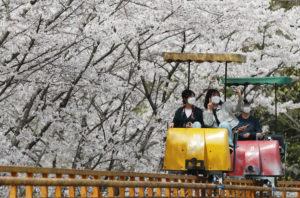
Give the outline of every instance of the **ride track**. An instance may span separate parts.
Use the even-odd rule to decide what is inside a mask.
[[[294,192],[293,197],[300,197],[300,181],[278,181],[276,188],[268,187],[264,187],[262,183],[255,180],[225,178],[222,184],[209,183],[206,178],[188,175],[159,174],[149,173],[126,172],[104,171],[81,170],[71,169],[48,168],[9,166],[0,166],[0,185],[8,187],[7,189],[10,198],[24,197],[28,198],[39,197],[46,197],[53,196],[57,198],[62,197],[91,197],[95,198],[102,197],[252,197],[290,197],[290,193]]]

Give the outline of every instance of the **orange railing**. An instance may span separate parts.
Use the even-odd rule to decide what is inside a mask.
[[[156,183],[154,182],[170,183],[174,182],[185,183],[197,183],[199,178],[195,176],[176,175],[168,174],[157,174],[145,173],[127,172],[105,171],[80,170],[74,169],[43,168],[33,167],[5,166],[0,166],[0,173],[6,173],[7,177],[19,178],[24,179],[24,178],[43,181],[40,179],[51,179],[48,181],[59,181],[56,179],[68,179],[74,181],[80,181],[80,179],[103,181],[113,181],[148,182]],[[122,188],[117,189],[112,186],[108,187],[107,186],[99,188],[95,186],[89,188],[86,186],[73,186],[65,187],[67,186],[54,185],[55,190],[54,191],[55,197],[62,197],[63,193],[66,193],[68,197],[75,197],[76,191],[80,193],[80,197],[85,197],[89,196],[94,197],[101,192],[103,195],[110,196],[118,194],[124,194],[126,189]],[[40,186],[34,192],[34,187],[31,185],[27,185],[24,190],[27,198],[28,197],[33,194],[37,194],[42,197],[47,197],[49,193],[49,185]],[[164,193],[168,194],[169,189],[162,190],[161,188],[156,188],[154,191],[149,188],[145,190],[148,195],[160,196]],[[14,198],[18,196],[21,193],[19,185],[11,185],[9,192],[10,196]],[[136,194],[140,196],[145,192],[143,188],[127,188],[127,194],[132,195]],[[175,195],[178,190],[178,194],[183,194],[183,189],[173,189]]]
[[[23,197],[29,198],[36,197],[94,197],[173,197],[261,197],[277,195],[281,197],[287,196],[287,192],[299,197],[300,193],[300,182],[278,182],[278,187],[274,188],[267,187],[263,187],[261,183],[251,180],[226,179],[222,185],[216,184],[210,184],[204,179],[194,176],[143,173],[127,172],[99,171],[47,168],[24,167],[4,166],[0,166],[0,185],[9,187],[7,189],[10,198]]]

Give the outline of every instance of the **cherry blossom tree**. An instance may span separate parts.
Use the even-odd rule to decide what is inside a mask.
[[[1,31],[0,36],[0,90],[1,164],[9,164],[99,169],[109,169],[151,171],[159,171],[164,149],[164,139],[167,124],[172,118],[175,111],[181,104],[180,94],[187,84],[187,68],[185,63],[167,63],[163,61],[162,52],[168,51],[183,52],[227,52],[240,53],[247,56],[247,63],[240,65],[229,65],[229,76],[271,76],[284,67],[299,67],[299,29],[297,29],[299,8],[295,7],[290,10],[269,10],[269,1],[240,1],[236,0],[224,1],[182,1],[176,0],[150,1],[142,0],[134,1],[122,0],[102,1],[88,0],[84,1],[66,0],[43,1],[39,0],[3,0],[0,4]],[[198,106],[202,107],[205,90],[211,87],[222,88],[219,80],[224,74],[224,66],[219,63],[191,64],[192,88],[197,94]],[[262,96],[256,103],[269,105],[272,111],[272,100]],[[250,86],[247,90],[250,98],[262,93]]]

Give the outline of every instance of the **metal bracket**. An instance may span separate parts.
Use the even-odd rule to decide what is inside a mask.
[[[195,158],[193,158],[189,160],[185,160],[185,168],[188,170],[205,170],[204,161],[205,160],[198,160]]]

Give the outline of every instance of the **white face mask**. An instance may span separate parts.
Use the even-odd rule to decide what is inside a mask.
[[[219,104],[221,100],[220,96],[212,96],[211,99],[212,103],[215,104]]]
[[[191,105],[195,104],[196,99],[194,98],[196,97],[189,97],[187,101],[187,103]]]
[[[251,110],[252,109],[248,106],[244,107],[243,108],[243,112],[249,114]]]

